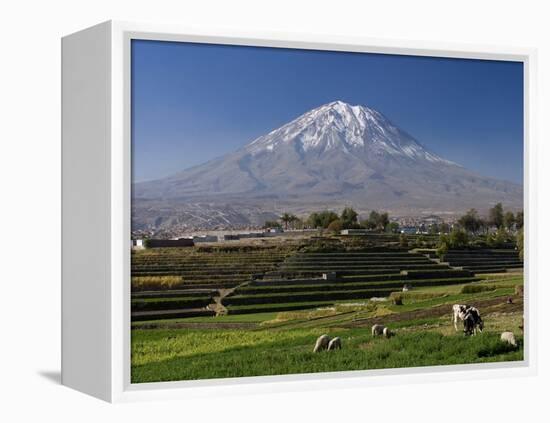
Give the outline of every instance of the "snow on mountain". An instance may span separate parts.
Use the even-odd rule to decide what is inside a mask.
[[[373,109],[359,105],[352,106],[341,101],[334,101],[306,113],[278,129],[258,138],[245,147],[248,152],[255,154],[265,151],[274,151],[278,146],[295,142],[303,152],[318,148],[326,150],[338,148],[349,154],[353,154],[354,150],[368,147],[374,153],[406,156],[412,159],[422,159],[434,162],[454,164],[428,151],[412,137],[392,124],[385,116]]]

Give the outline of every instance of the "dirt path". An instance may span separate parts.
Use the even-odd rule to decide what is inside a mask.
[[[359,319],[340,325],[340,327],[347,327],[351,328],[362,327],[369,327],[377,323],[387,323],[410,320],[448,316],[450,321],[451,317],[451,307],[448,303],[435,307],[398,313],[385,315],[386,316]],[[513,304],[507,304],[506,301],[509,296],[504,296],[483,300],[475,301],[468,303],[480,309],[481,315],[486,315],[490,313],[499,311],[514,312],[523,310],[523,299],[518,296],[513,297]]]
[[[213,299],[214,302],[208,305],[207,308],[215,312],[217,317],[218,316],[226,315],[228,312],[227,308],[223,304],[223,299],[234,292],[237,289],[244,286],[249,284],[249,281],[246,281],[232,288],[226,288],[218,289],[218,295],[214,296]]]

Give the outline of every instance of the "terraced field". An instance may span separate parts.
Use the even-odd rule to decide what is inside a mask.
[[[504,272],[508,269],[523,269],[523,262],[519,257],[517,250],[509,249],[487,249],[485,250],[450,250],[441,260],[454,267],[458,267],[475,272],[475,274]]]
[[[158,249],[132,252],[132,321],[203,316],[214,316],[217,312],[216,301],[224,290],[230,291],[236,287],[251,280],[255,274],[273,270],[287,256],[284,251],[274,248],[256,249],[228,248],[224,249],[210,248],[183,248],[179,249]]]
[[[523,323],[523,299],[517,287],[523,285],[523,275],[519,273],[480,276],[480,280],[473,283],[419,287],[403,294],[403,305],[393,305],[391,301],[337,302],[333,307],[321,307],[304,310],[176,319],[134,323],[132,334],[132,379],[134,383],[161,381],[355,370],[523,360],[523,335],[520,327]],[[456,332],[450,320],[453,303],[473,304],[481,311],[486,327],[481,335],[466,338],[461,331]],[[317,337],[324,333],[342,338],[344,348],[339,352],[313,353],[312,348]],[[389,326],[397,334],[391,339],[371,337],[370,328],[373,323],[381,323]],[[500,333],[505,330],[513,331],[519,344],[517,348],[500,341]],[[475,286],[479,290],[464,290]]]
[[[405,284],[412,288],[431,286],[462,284],[477,280],[471,271],[453,269],[447,265],[435,263],[424,255],[397,249],[387,250],[373,249],[373,250],[341,252],[337,253],[300,253],[289,256],[275,270],[236,288],[232,294],[224,298],[223,302],[227,307],[229,314],[254,313],[311,308],[333,305],[336,301],[349,300],[368,300],[373,297],[387,297],[392,291],[400,291]]]
[[[279,374],[506,361],[521,361],[523,357],[523,275],[520,271],[522,266],[513,250],[452,251],[444,258],[448,263],[432,258],[432,250],[407,250],[392,246],[355,249],[338,241],[321,240],[320,244],[325,251],[313,248],[311,244],[289,247],[262,247],[159,249],[134,252],[132,256],[132,379],[134,383],[146,382]],[[484,320],[485,330],[481,336],[466,337],[450,323],[451,308],[454,303],[472,304],[479,309]],[[338,353],[311,353],[316,337],[324,333],[341,337],[344,347]],[[386,324],[397,335],[392,339],[373,338],[369,330],[374,323]],[[519,344],[515,347],[501,342],[500,333],[505,330],[514,332]],[[509,273],[503,271],[520,267],[518,271]]]
[[[340,240],[332,239],[337,251],[321,252],[299,252],[297,248],[247,247],[159,249],[134,252],[132,256],[132,321],[233,314],[247,314],[288,311],[332,306],[338,302],[354,300],[367,301],[374,297],[386,297],[407,285],[413,289],[424,287],[463,284],[479,280],[476,274],[501,272],[523,267],[515,250],[451,250],[440,260],[435,260],[435,252],[428,250],[410,251],[396,247],[383,247],[341,250]]]
[[[449,252],[446,263],[431,257],[432,250],[409,251],[393,246],[355,249],[338,241],[319,240],[325,251],[311,248],[311,244],[289,247],[159,249],[134,252],[132,258],[132,383],[161,381],[350,370],[523,360],[523,274],[519,271],[507,273],[501,271],[519,266],[514,251]],[[454,303],[472,304],[480,310],[486,327],[482,335],[467,338],[451,324],[451,308]],[[342,351],[317,354],[311,351],[317,336],[325,333],[343,339]],[[371,337],[370,328],[375,322],[386,325],[397,334],[391,339]],[[500,332],[513,331],[518,341],[517,347],[500,342]],[[480,274],[491,269],[498,273]]]

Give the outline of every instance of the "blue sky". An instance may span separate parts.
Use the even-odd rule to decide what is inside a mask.
[[[157,179],[233,151],[257,137],[273,130],[311,109],[334,100],[365,105],[376,109],[435,153],[484,175],[521,183],[523,172],[523,68],[522,63],[300,50],[133,40],[132,45],[132,128],[133,174],[134,181]]]

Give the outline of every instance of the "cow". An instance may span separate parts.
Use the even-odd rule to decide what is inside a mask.
[[[452,306],[453,315],[452,316],[452,321],[454,325],[456,331],[458,331],[457,323],[459,319],[463,321],[465,326],[465,333],[466,331],[466,324],[471,325],[473,321],[473,326],[471,329],[471,333],[474,334],[476,333],[476,326],[482,333],[484,324],[480,316],[479,310],[473,306],[467,305],[456,304]],[[471,317],[467,323],[466,320],[470,315]],[[470,332],[470,329],[467,330]]]

